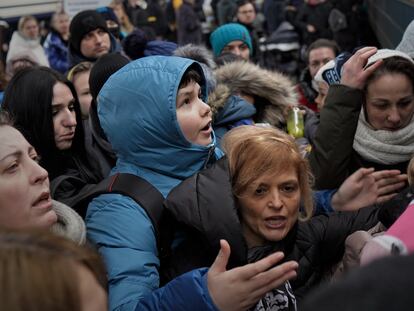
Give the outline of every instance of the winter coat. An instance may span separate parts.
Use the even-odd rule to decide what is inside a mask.
[[[60,202],[53,200],[53,209],[57,216],[57,222],[51,227],[51,231],[57,234],[67,238],[75,242],[80,245],[85,244],[86,240],[86,229],[85,224],[82,218],[72,209],[66,205]]]
[[[111,173],[130,173],[143,178],[156,187],[165,198],[170,190],[183,180],[202,169],[209,160],[214,160],[223,154],[215,148],[214,142],[208,146],[193,145],[184,138],[177,120],[176,111],[176,95],[180,81],[185,71],[193,64],[202,74],[201,66],[189,59],[174,57],[152,56],[139,59],[128,64],[111,76],[98,95],[98,114],[102,128],[118,158],[117,162]],[[144,209],[129,197],[119,194],[103,194],[93,200],[89,205],[86,218],[88,238],[94,242],[103,256],[108,268],[110,310],[216,310],[207,289],[207,269],[203,269],[192,271],[159,288],[159,261],[154,227]],[[203,97],[207,96],[207,90],[202,86]]]
[[[70,67],[71,68],[76,65],[80,63],[85,61],[94,62],[97,60],[95,59],[88,58],[84,56],[79,52],[77,52],[69,43],[68,52],[68,60]],[[115,37],[111,34],[109,34],[110,38],[111,45],[110,49],[107,53],[112,53],[121,52],[122,48],[120,44]]]
[[[68,42],[64,41],[60,34],[53,30],[51,30],[46,39],[43,45],[46,54],[50,63],[50,67],[64,74],[69,69],[68,54]]]
[[[220,248],[219,239],[225,239],[230,243],[231,251],[228,268],[247,263],[247,246],[242,233],[242,228],[239,220],[237,203],[232,193],[232,187],[227,166],[224,159],[217,162],[212,167],[202,171],[186,180],[170,192],[165,204],[167,209],[181,225],[189,228],[189,238],[176,248],[177,250],[172,256],[170,272],[179,274],[200,265],[205,265],[214,258]],[[357,230],[367,230],[375,225],[378,221],[378,210],[376,206],[364,208],[357,212],[345,212],[316,216],[305,222],[298,221],[283,240],[269,244],[259,251],[260,255],[257,260],[277,251],[283,251],[285,255],[284,261],[294,260],[299,263],[297,278],[291,281],[294,294],[298,300],[304,297],[310,289],[321,283],[326,272],[341,259],[344,253],[344,245],[346,237]]]
[[[39,39],[32,40],[24,38],[18,31],[15,31],[12,36],[9,46],[9,50],[6,59],[6,64],[11,59],[13,59],[17,54],[21,54],[28,51],[32,55],[34,56],[34,59],[38,65],[43,66],[49,67],[49,62],[42,46]]]
[[[328,19],[330,12],[332,9],[332,5],[329,0],[324,2],[316,5],[304,4],[299,10],[294,22],[294,26],[300,29],[302,36],[302,40],[305,45],[309,45],[317,39],[321,38],[332,39],[332,33],[329,27]],[[312,25],[315,27],[316,31],[312,33],[308,32],[307,25]]]
[[[361,111],[361,106],[364,99],[364,95],[362,91],[341,85],[331,85],[326,102],[326,103],[320,115],[320,124],[315,135],[313,147],[309,156],[309,162],[315,178],[315,189],[331,189],[338,188],[348,176],[361,167],[373,167],[377,170],[399,169],[404,174],[407,169],[408,161],[391,165],[385,165],[368,161],[361,157],[353,148],[354,138],[358,123],[358,119]]]
[[[232,104],[228,103],[235,99],[230,96],[233,95],[247,94],[255,97],[255,105],[256,113],[253,118],[256,123],[268,123],[276,127],[281,128],[285,125],[285,119],[282,112],[289,106],[297,106],[296,94],[293,86],[290,80],[285,76],[279,73],[270,71],[263,69],[258,66],[248,62],[231,62],[220,67],[215,71],[218,86],[209,96],[208,103],[212,109],[214,122],[213,127],[218,125],[222,128],[225,124],[223,118],[229,119],[228,125],[240,119],[237,115],[232,119],[229,118],[229,113],[223,110],[231,109],[232,110],[236,108],[237,103]],[[240,105],[245,105],[246,101],[239,101]],[[243,119],[246,116],[242,115]]]
[[[166,16],[163,9],[160,4],[158,0],[143,0],[135,7],[127,7],[127,14],[129,15],[130,19],[134,26],[139,28],[148,27],[152,28],[157,36],[163,38],[165,37],[168,31],[167,17]]]
[[[235,0],[219,0],[217,3],[217,11],[216,9],[217,17],[217,21],[219,26],[232,22],[235,15],[237,11],[237,5]]]
[[[193,6],[185,1],[180,7],[178,11],[177,24],[177,34],[178,44],[182,46],[189,43],[198,44],[202,44],[202,36],[201,23],[198,16],[194,10]]]
[[[284,0],[264,0],[263,5],[263,12],[265,17],[266,23],[265,21],[267,33],[269,34],[269,35],[273,33],[286,18],[285,17],[285,13],[286,1]]]
[[[346,16],[347,27],[338,31],[333,32],[333,38],[335,42],[339,45],[341,51],[345,51],[352,52],[357,46],[357,34],[359,31],[359,25],[356,10],[353,8],[360,4],[361,0],[334,0],[332,2],[334,7]]]
[[[241,125],[247,125],[253,123],[253,119],[257,111],[254,105],[246,101],[242,98],[238,96],[228,94],[229,90],[224,85],[220,85],[216,90],[218,94],[223,87],[222,97],[225,93],[229,95],[222,109],[218,110],[215,116],[213,126],[215,132],[218,145],[221,146],[221,141],[224,136],[228,131],[234,127]]]

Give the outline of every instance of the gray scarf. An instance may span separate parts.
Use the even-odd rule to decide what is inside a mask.
[[[365,160],[381,164],[390,165],[408,161],[410,160],[414,153],[414,117],[407,126],[397,131],[378,130],[374,130],[366,120],[363,112],[361,109],[353,145],[354,150],[358,152]]]

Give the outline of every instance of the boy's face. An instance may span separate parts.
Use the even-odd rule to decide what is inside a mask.
[[[201,89],[199,84],[193,81],[192,81],[184,87],[179,89],[176,100],[176,107],[177,119],[181,129],[186,139],[190,142],[194,144],[206,146],[212,143],[212,139],[211,135],[212,131],[212,115],[210,107],[201,100]]]

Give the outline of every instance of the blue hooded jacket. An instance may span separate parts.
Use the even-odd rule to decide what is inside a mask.
[[[192,60],[178,57],[151,56],[139,59],[130,63],[111,76],[105,84],[98,96],[98,113],[101,125],[118,159],[110,175],[118,172],[134,174],[143,178],[152,184],[166,197],[170,190],[184,179],[201,170],[210,159],[217,159],[222,155],[221,151],[215,148],[215,139],[213,134],[213,143],[208,146],[195,145],[187,141],[181,131],[176,114],[176,97],[181,79],[186,70],[191,66],[198,70],[203,77],[201,66]],[[207,287],[207,269],[194,270],[175,279],[163,287],[159,289],[159,262],[154,228],[144,209],[129,197],[118,194],[104,194],[94,199],[89,205],[86,218],[88,238],[96,244],[106,263],[108,269],[110,310],[217,310],[210,297]],[[201,86],[203,95],[207,94],[204,81]]]

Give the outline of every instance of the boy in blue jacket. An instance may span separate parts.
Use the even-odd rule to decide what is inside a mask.
[[[117,163],[110,174],[131,173],[144,179],[156,187],[165,198],[172,188],[221,156],[221,151],[215,147],[215,139],[211,124],[211,109],[205,102],[207,92],[205,79],[200,65],[192,60],[176,57],[153,56],[140,59],[127,65],[110,77],[98,95],[98,113],[101,125],[117,156]],[[221,250],[210,269],[197,269],[178,277],[163,287],[159,288],[159,261],[154,227],[144,209],[131,198],[120,194],[103,194],[94,199],[89,205],[86,217],[88,238],[95,243],[107,264],[109,283],[109,296],[110,310],[245,310],[252,306],[268,291],[296,275],[297,263],[289,262],[275,266],[284,256],[280,253],[276,253],[256,263],[226,271],[230,248],[227,242],[221,240]]]

